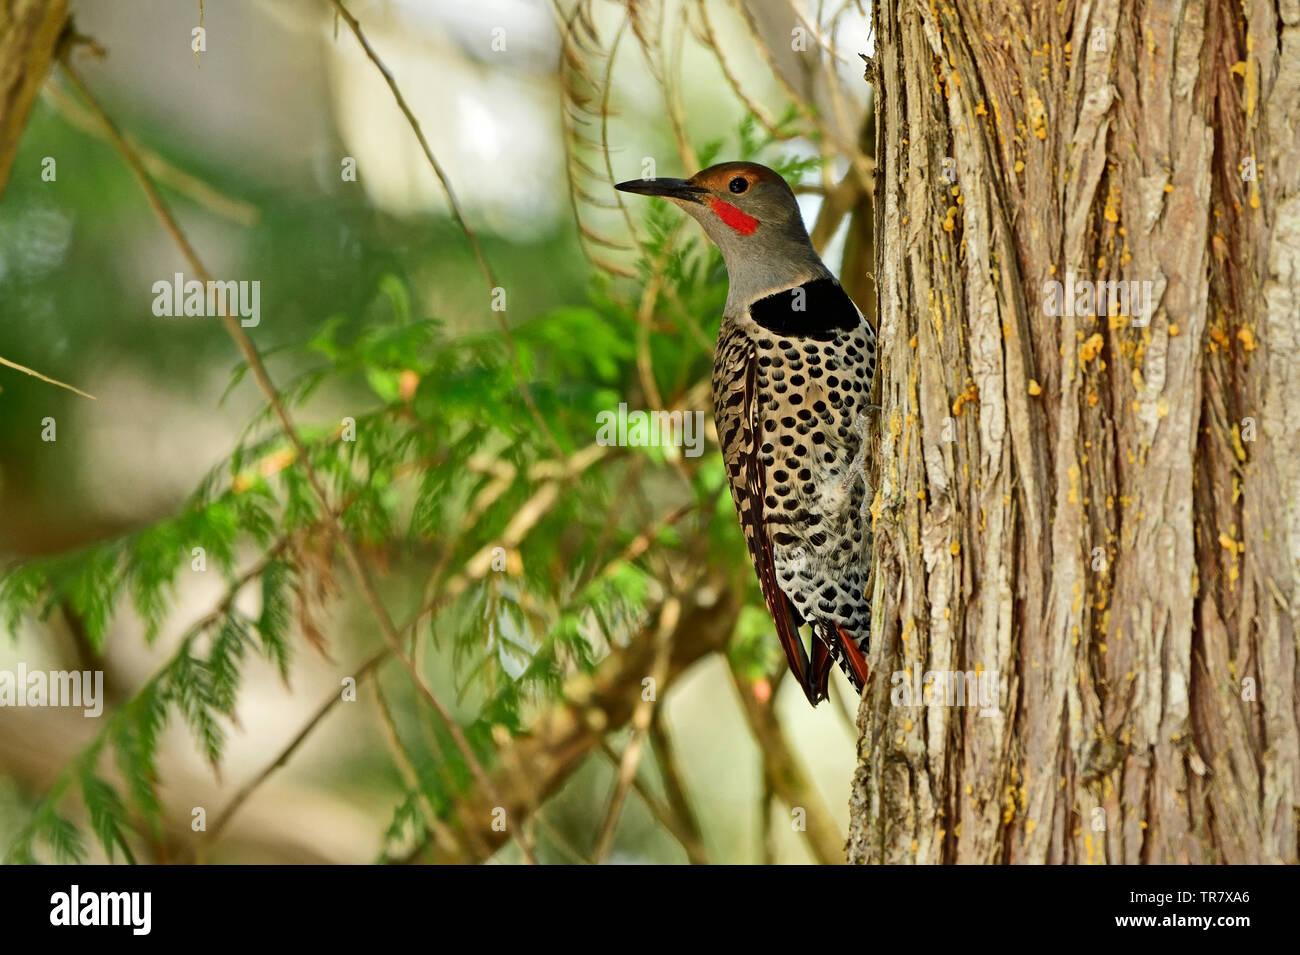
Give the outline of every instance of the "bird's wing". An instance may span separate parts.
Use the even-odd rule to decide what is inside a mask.
[[[778,637],[792,672],[812,703],[816,703],[810,692],[808,657],[798,630],[803,621],[795,607],[778,585],[772,543],[764,521],[765,475],[757,454],[760,430],[756,355],[753,341],[739,328],[732,326],[720,338],[714,374],[715,419],[728,479],[742,528],[768,609],[776,625]]]

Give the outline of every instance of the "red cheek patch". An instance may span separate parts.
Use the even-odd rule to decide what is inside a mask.
[[[724,223],[740,234],[747,236],[755,232],[759,224],[758,220],[746,214],[736,207],[718,199],[710,198],[710,204],[712,209]]]

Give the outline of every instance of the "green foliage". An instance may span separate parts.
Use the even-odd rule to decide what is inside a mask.
[[[450,336],[444,323],[418,316],[405,281],[384,273],[359,311],[328,316],[303,347],[285,349],[295,373],[282,384],[281,397],[300,422],[301,451],[286,439],[269,407],[259,410],[229,456],[210,471],[175,516],[75,553],[25,563],[0,574],[0,619],[12,630],[59,607],[81,621],[97,653],[124,601],[142,618],[146,642],[161,639],[178,589],[203,560],[226,584],[226,594],[212,613],[190,626],[158,672],[105,719],[102,730],[43,798],[6,856],[9,861],[81,861],[87,853],[80,829],[60,808],[77,791],[92,833],[108,858],[134,861],[132,843],[162,832],[157,765],[159,733],[175,717],[214,767],[219,766],[248,661],[260,655],[289,681],[294,628],[315,634],[304,607],[321,599],[337,547],[310,482],[316,474],[346,536],[391,564],[414,564],[422,593],[433,591],[501,544],[520,515],[541,510],[507,555],[512,571],[481,574],[427,615],[427,638],[452,657],[464,729],[479,760],[493,762],[492,726],[520,732],[535,709],[560,695],[569,675],[592,672],[606,653],[637,635],[662,587],[648,554],[672,557],[689,526],[709,548],[687,559],[747,566],[717,452],[681,461],[659,448],[613,448],[587,468],[563,475],[551,441],[568,455],[594,445],[599,412],[647,406],[650,383],[670,408],[681,406],[709,377],[711,349],[726,292],[720,259],[667,203],[646,203],[635,280],[594,277],[586,304],[556,307],[512,327],[513,345],[486,319],[475,331]],[[427,838],[429,813],[445,818],[473,778],[463,756],[407,680],[388,689],[399,758],[414,773],[415,785],[404,787],[385,836],[389,853]],[[746,671],[765,672],[771,662],[761,617],[746,615],[733,651]],[[695,508],[674,527],[661,528],[630,560],[621,555],[668,504]],[[740,156],[755,156],[772,146],[750,119],[737,132]],[[347,418],[322,421],[308,402],[326,391]],[[796,179],[816,165],[816,160],[776,159],[772,165]],[[541,432],[521,392],[520,371],[550,433]],[[237,595],[261,595],[256,615],[237,610]],[[625,492],[629,478],[655,495],[653,502]],[[659,290],[647,319],[642,302],[652,281]],[[245,367],[238,366],[230,387],[249,386]],[[542,509],[535,502],[547,482],[556,482]],[[726,145],[718,141],[701,151],[712,158]]]

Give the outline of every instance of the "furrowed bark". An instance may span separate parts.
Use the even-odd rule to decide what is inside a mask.
[[[1179,3],[879,3],[876,7],[877,229],[882,375],[881,472],[876,482],[873,680],[860,708],[861,758],[854,786],[849,853],[854,861],[1095,863],[1296,862],[1300,755],[1296,656],[1300,603],[1300,162],[1300,3]],[[999,715],[982,715],[980,706],[899,706],[893,673],[996,672]],[[1149,323],[1121,304],[1049,314],[1047,283],[1150,282]]]

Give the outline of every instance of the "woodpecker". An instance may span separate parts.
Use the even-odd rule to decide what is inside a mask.
[[[696,219],[721,252],[729,275],[729,289],[715,353],[712,380],[715,421],[732,496],[765,600],[790,668],[813,707],[825,697],[833,660],[860,693],[866,681],[870,607],[865,591],[870,563],[863,544],[864,510],[868,499],[864,466],[867,413],[876,360],[874,331],[811,246],[793,191],[777,172],[753,162],[728,162],[706,168],[688,179],[652,178],[618,183],[619,191],[668,199]],[[811,660],[799,630],[806,621],[812,631]]]

